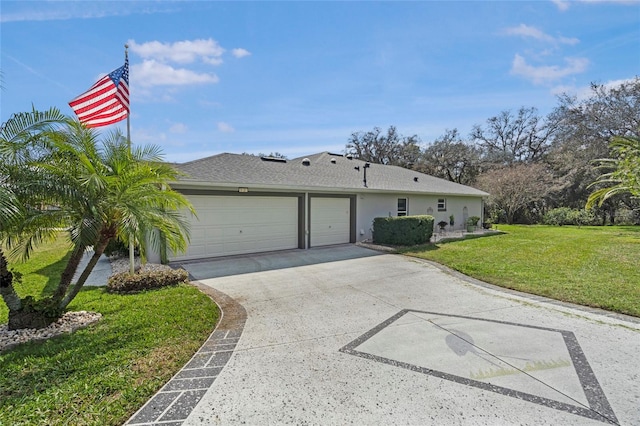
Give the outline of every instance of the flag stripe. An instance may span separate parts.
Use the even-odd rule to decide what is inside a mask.
[[[68,103],[73,106],[89,101],[95,97],[99,96],[114,87],[113,82],[108,76],[105,76],[95,84],[86,92],[80,95],[70,102]]]
[[[121,105],[115,100],[106,103],[101,105],[86,112],[78,115],[79,120],[81,121],[90,119],[96,116],[104,115],[108,111],[112,110],[115,108],[121,108]]]
[[[79,121],[89,127],[97,127],[104,126],[118,122],[128,117],[129,111],[128,60],[126,60],[124,66],[113,71],[106,76],[101,78],[88,90],[68,103],[78,117]]]
[[[107,115],[114,113],[118,113],[121,111],[126,110],[123,106],[117,103],[113,103],[106,107],[94,112],[94,113],[82,117],[80,118],[84,121],[95,119],[97,117],[109,116]]]
[[[90,115],[102,109],[110,104],[114,102],[113,96],[109,95],[109,98],[103,97],[99,100],[99,103],[94,102],[92,103],[86,103],[81,107],[76,109],[75,111],[79,118],[82,118],[83,116]]]

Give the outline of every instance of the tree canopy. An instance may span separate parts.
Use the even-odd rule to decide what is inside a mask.
[[[420,141],[417,135],[406,137],[399,134],[395,126],[390,126],[386,133],[383,133],[381,128],[375,127],[372,131],[362,132],[353,132],[346,146],[346,153],[354,156],[355,158],[379,164],[392,165],[411,168],[419,161],[421,153],[421,149],[419,145]]]
[[[640,136],[640,76],[613,84],[592,84],[587,92],[579,96],[559,95],[556,107],[548,114],[542,116],[535,107],[523,106],[515,110],[505,110],[488,118],[484,123],[474,125],[467,136],[461,135],[455,127],[421,147],[418,135],[404,139],[393,125],[386,133],[376,126],[373,131],[353,133],[347,141],[345,152],[367,161],[403,166],[458,183],[480,187],[491,194],[500,194],[504,201],[509,193],[513,198],[508,204],[521,206],[502,218],[522,223],[533,223],[541,220],[547,210],[562,207],[581,209],[587,204],[600,217],[602,223],[614,223],[618,212],[625,212],[631,222],[640,224],[640,199],[632,194],[634,174],[628,171],[634,167],[630,158],[637,155],[631,146]],[[512,176],[512,170],[519,170],[528,175],[533,170],[543,171],[545,185],[535,189],[535,201],[531,200],[523,204],[516,191],[507,190],[515,182],[505,177]],[[520,167],[539,163],[539,168]],[[534,174],[535,179],[543,175]]]

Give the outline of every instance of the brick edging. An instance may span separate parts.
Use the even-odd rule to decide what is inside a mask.
[[[186,365],[175,375],[124,424],[129,425],[138,425],[143,426],[154,425],[177,426],[182,424],[193,410],[213,383],[232,355],[242,333],[246,319],[246,311],[243,306],[227,295],[215,289],[205,285],[190,277],[190,283],[207,295],[218,305],[221,316],[220,320],[216,327],[207,340]]]

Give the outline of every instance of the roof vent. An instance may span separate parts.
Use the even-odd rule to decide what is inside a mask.
[[[413,181],[414,179],[414,182],[418,182],[418,177],[416,177],[418,176],[414,177]]]
[[[260,157],[262,161],[285,163],[288,161],[284,158],[274,157],[266,156],[262,156],[264,157]]]
[[[309,159],[308,158],[304,158],[302,161],[302,164],[306,166],[309,166],[311,164]]]
[[[353,155],[351,154],[347,154],[346,157],[347,159],[351,160],[353,159]]]
[[[333,164],[336,164],[336,160],[337,159],[333,158],[329,161]]]

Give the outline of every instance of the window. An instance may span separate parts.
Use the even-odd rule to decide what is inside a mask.
[[[407,199],[405,198],[398,198],[397,203],[397,216],[407,216],[408,211],[407,206]]]
[[[442,198],[444,199],[438,199],[437,208],[439,212],[444,211],[446,211],[446,199]]]

